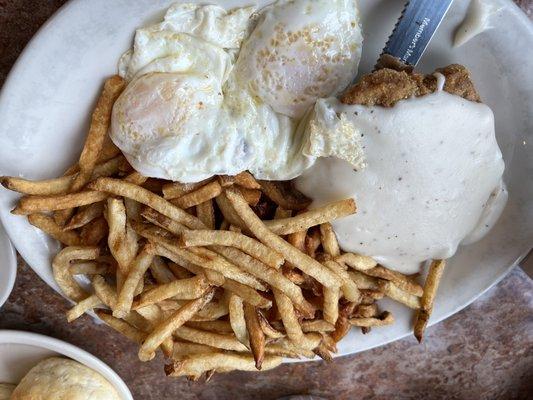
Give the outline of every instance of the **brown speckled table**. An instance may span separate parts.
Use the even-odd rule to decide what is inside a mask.
[[[234,373],[216,376],[206,385],[189,382],[184,379],[168,379],[164,377],[161,358],[149,363],[140,363],[136,356],[136,347],[103,325],[96,325],[87,315],[69,326],[63,316],[68,304],[35,275],[31,269],[19,258],[18,276],[14,290],[8,301],[0,311],[0,329],[18,329],[42,333],[68,341],[98,356],[116,370],[127,383],[136,399],[199,399],[203,400],[224,399],[272,399],[291,394],[315,394],[330,399],[522,399],[533,398],[533,282],[519,269],[515,269],[500,283],[467,308],[429,330],[424,344],[418,345],[412,337],[359,354],[340,358],[331,364],[320,362],[286,365],[265,373]],[[41,24],[66,1],[62,0],[0,0],[0,87],[19,53]],[[531,0],[517,1],[530,17],[533,4]]]

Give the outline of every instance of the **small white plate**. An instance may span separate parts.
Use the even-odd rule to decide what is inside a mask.
[[[118,375],[108,366],[100,360],[91,354],[77,347],[63,341],[43,335],[27,332],[11,330],[0,330],[0,382],[16,384],[25,376],[30,369],[43,359],[54,356],[65,356],[77,361],[86,366],[98,372],[114,386],[117,392],[123,400],[134,400],[126,385]]]
[[[161,20],[165,10],[174,0],[71,0],[46,24],[29,44],[12,70],[0,96],[0,173],[39,179],[58,176],[79,157],[95,100],[105,77],[115,73],[118,57],[131,46],[135,28]],[[482,241],[460,249],[450,261],[441,284],[431,322],[435,323],[462,309],[502,278],[530,250],[533,238],[533,129],[531,117],[533,113],[533,58],[530,54],[533,43],[533,26],[522,11],[509,0],[496,0],[502,7],[492,22],[494,28],[481,34],[459,48],[452,48],[453,33],[465,15],[469,0],[455,0],[419,65],[421,71],[428,71],[453,63],[462,63],[468,67],[484,101],[495,113],[497,139],[506,163],[505,179],[510,193],[509,203],[496,227]],[[40,277],[55,290],[59,290],[52,275],[50,259],[58,250],[57,244],[21,217],[9,213],[19,195],[0,189],[0,216],[16,248]],[[371,70],[402,10],[405,0],[360,0],[364,38],[363,55],[359,71],[364,74]],[[392,326],[375,330],[364,336],[354,329],[339,345],[339,356],[378,346],[411,334],[413,312],[397,304],[387,303],[386,307],[394,313],[396,321]],[[266,5],[272,0],[200,0],[201,3],[217,3],[227,8],[252,4]]]
[[[5,303],[11,292],[15,283],[17,263],[15,250],[1,223],[0,224],[0,308]]]

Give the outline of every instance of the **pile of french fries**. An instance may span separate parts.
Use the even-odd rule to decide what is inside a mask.
[[[112,328],[139,344],[139,360],[150,361],[159,349],[169,361],[165,368],[167,375],[209,379],[214,372],[266,370],[278,366],[284,358],[320,357],[330,361],[338,342],[355,326],[367,334],[372,328],[393,324],[392,313],[378,309],[377,299],[388,297],[417,311],[415,334],[420,341],[432,310],[435,295],[445,262],[441,260],[433,261],[424,288],[414,278],[385,268],[369,257],[341,251],[330,222],[356,212],[355,202],[350,198],[308,211],[310,201],[287,182],[258,182],[247,171],[235,176],[217,176],[191,185],[143,177],[132,168],[107,135],[113,103],[125,86],[121,78],[113,77],[107,81],[92,117],[92,122],[79,162],[58,179],[31,181],[14,177],[1,177],[1,184],[24,195],[12,213],[27,216],[29,222],[63,244],[63,248],[52,260],[53,275],[64,294],[76,304],[66,313],[69,323],[92,310]],[[75,278],[83,274],[91,279],[91,292],[84,289]]]

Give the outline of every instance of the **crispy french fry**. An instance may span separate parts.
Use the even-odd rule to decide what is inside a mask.
[[[229,334],[233,332],[230,322],[221,320],[216,320],[214,321],[188,321],[185,325],[189,327],[206,331],[209,331],[222,334]]]
[[[284,294],[278,290],[273,289],[273,291],[277,307],[279,311],[288,337],[295,345],[300,347],[304,345],[305,341],[305,337],[299,323],[298,318],[295,312],[293,305],[288,297]]]
[[[141,221],[141,211],[144,206],[136,201],[126,197],[125,199],[124,197],[124,203],[126,211],[127,218],[131,220],[137,221]]]
[[[102,215],[103,215],[104,206],[103,202],[97,202],[84,207],[80,207],[80,209],[63,228],[66,231],[75,229],[83,226]]]
[[[94,275],[91,280],[92,286],[96,294],[102,302],[102,303],[112,309],[115,308],[117,301],[117,294],[114,288],[109,285],[101,275]]]
[[[383,280],[379,280],[378,283],[379,290],[383,292],[386,296],[413,309],[420,309],[421,305],[420,298],[399,288],[395,284],[390,281]]]
[[[154,304],[167,299],[172,298],[182,300],[191,300],[201,297],[208,287],[209,283],[206,277],[202,274],[189,279],[175,280],[171,282],[154,287],[141,294],[139,301],[134,304],[134,309],[142,308],[150,304]]]
[[[272,302],[268,299],[260,295],[257,291],[252,288],[248,286],[238,282],[231,279],[226,279],[222,287],[228,291],[241,297],[247,302],[252,305],[259,308],[269,308],[272,306]]]
[[[352,268],[359,271],[366,271],[375,267],[376,267],[377,263],[375,260],[370,257],[365,256],[352,253],[345,253],[338,257],[334,260],[342,265],[347,265]]]
[[[96,247],[88,247],[72,246],[70,247],[66,247],[55,256],[52,263],[53,274],[56,282],[59,286],[66,297],[76,302],[78,302],[86,298],[87,294],[74,279],[70,273],[69,269],[71,260],[93,260],[97,258],[100,250]]]
[[[142,281],[145,273],[152,263],[154,256],[149,250],[152,246],[148,243],[144,247],[137,257],[133,261],[129,267],[126,279],[122,285],[118,295],[118,299],[115,307],[113,310],[113,316],[117,318],[122,318],[131,311],[134,294],[136,289]]]
[[[184,232],[188,230],[188,228],[182,224],[173,220],[170,218],[148,207],[146,207],[141,211],[141,215],[148,221],[154,224],[167,230],[177,236]]]
[[[183,209],[186,209],[197,205],[212,199],[218,196],[222,192],[222,188],[217,181],[213,181],[199,188],[194,191],[184,195],[175,199],[170,200],[171,203],[174,204]]]
[[[358,304],[353,302],[342,305],[339,310],[339,317],[335,325],[335,330],[329,334],[332,340],[337,343],[348,333],[351,328],[351,324],[349,323],[349,319],[357,305]]]
[[[173,199],[181,197],[198,189],[212,181],[215,178],[209,178],[199,182],[193,183],[185,183],[175,182],[163,185],[162,189],[163,195],[165,199]]]
[[[184,356],[192,356],[202,354],[221,353],[221,350],[210,346],[200,344],[181,341],[175,341],[174,344],[172,359],[178,361],[184,359]]]
[[[111,271],[109,265],[102,264],[95,261],[88,261],[84,262],[71,263],[70,266],[69,271],[71,275],[79,275],[81,274],[86,275],[105,274]]]
[[[174,262],[169,263],[169,269],[175,277],[174,279],[187,279],[191,278],[196,275],[204,275],[208,276],[209,272],[218,274],[216,271],[209,271],[197,266],[193,265],[185,260],[180,261],[188,266],[186,268]],[[217,286],[221,286],[224,282],[224,277],[219,273],[222,278],[220,282],[207,278],[212,285]]]
[[[166,338],[171,336],[173,332],[179,328],[193,316],[197,312],[208,303],[212,300],[214,293],[214,289],[207,291],[202,297],[191,301],[186,304],[174,313],[172,315],[169,319],[158,324],[150,334],[145,339],[139,350],[139,359],[142,361],[148,361],[154,358],[156,349],[161,345]]]
[[[125,207],[122,199],[110,198],[107,201],[106,218],[109,226],[108,245],[111,253],[117,261],[120,270],[123,275],[127,275],[129,267],[136,255],[138,250],[137,237],[136,233],[132,230],[127,220]]]
[[[229,371],[233,370],[248,371],[256,371],[254,357],[247,355],[243,355],[232,353],[215,353],[213,354],[204,354],[192,355],[182,360],[166,366],[165,371],[167,375],[176,377],[183,376],[187,376],[198,380],[205,372],[213,370],[220,371]],[[262,370],[272,369],[281,364],[283,358],[276,356],[266,356],[262,365]]]
[[[144,340],[146,336],[146,333],[132,326],[126,322],[120,319],[116,318],[104,311],[96,311],[97,316],[101,319],[108,325],[112,328],[136,343],[141,344]]]
[[[342,282],[341,288],[345,298],[351,302],[359,302],[361,298],[361,294],[355,282],[350,277],[349,273],[340,266],[341,265],[334,261],[325,261],[323,264],[338,276],[341,278]]]
[[[196,329],[185,326],[181,326],[180,328],[174,331],[174,336],[194,343],[198,343],[225,350],[244,352],[247,351],[246,346],[241,343],[231,334],[220,334]]]
[[[244,313],[244,307],[242,298],[236,295],[231,294],[229,300],[229,318],[231,326],[237,340],[242,344],[248,348],[250,347],[248,336],[248,332],[246,327],[246,323]]]
[[[292,210],[286,210],[279,206],[276,209],[274,217],[274,219],[279,219],[288,218],[292,216]]]
[[[18,215],[25,215],[44,212],[69,209],[73,208],[98,202],[106,199],[108,197],[105,193],[93,191],[85,191],[76,193],[63,195],[45,196],[29,196],[21,198],[16,208],[12,210],[12,213]]]
[[[237,226],[241,228],[246,228],[246,225],[240,217],[235,211],[232,206],[230,202],[224,194],[220,194],[215,200],[225,220],[229,224]],[[221,230],[224,230],[221,226]]]
[[[277,330],[273,327],[272,326],[263,314],[262,312],[258,311],[257,313],[258,321],[260,325],[261,329],[265,335],[266,336],[271,339],[277,339],[285,337],[285,333],[281,332]]]
[[[310,257],[304,254],[281,238],[271,232],[250,208],[238,191],[231,187],[226,189],[226,195],[230,201],[238,215],[245,221],[248,227],[261,242],[284,256],[290,262],[301,270],[314,278],[323,285],[327,287],[340,287],[340,279],[325,267]]]
[[[361,304],[357,306],[352,317],[357,318],[367,318],[374,317],[378,315],[378,308],[376,303],[372,303],[374,304],[365,305]]]
[[[301,323],[301,325],[303,332],[307,333],[312,332],[331,332],[335,330],[335,325],[328,322],[324,320],[306,320]]]
[[[421,299],[421,307],[416,318],[414,332],[415,336],[420,343],[422,341],[425,329],[427,325],[433,309],[434,302],[438,289],[439,284],[443,274],[446,264],[446,260],[433,260],[429,268],[428,276],[427,276],[424,287],[424,292]]]
[[[283,256],[264,245],[260,242],[237,232],[225,231],[196,230],[194,231],[187,231],[182,233],[179,238],[179,244],[184,247],[217,245],[234,247],[240,249],[251,256],[276,269],[280,268],[284,261]]]
[[[377,266],[373,268],[364,271],[365,274],[390,281],[396,286],[404,291],[409,293],[415,296],[421,297],[423,294],[423,288],[419,284],[415,282],[410,278],[405,275],[395,271],[386,268],[381,266]]]
[[[274,233],[281,235],[288,234],[304,230],[311,227],[318,225],[356,213],[356,207],[354,199],[347,199],[333,203],[308,211],[299,214],[293,217],[268,221],[265,221],[265,225]]]
[[[152,208],[164,215],[192,229],[202,229],[206,227],[200,220],[193,216],[159,196],[143,188],[128,182],[110,178],[100,178],[88,185],[91,189],[109,193],[118,196],[127,197]]]
[[[261,326],[259,322],[256,308],[247,303],[244,303],[244,312],[247,330],[250,343],[250,347],[255,361],[256,368],[260,371],[265,355],[265,346],[266,344],[265,335],[261,328]]]
[[[201,203],[196,206],[197,217],[202,221],[207,228],[211,229],[215,229],[215,214],[213,204],[213,200],[209,200]]]
[[[333,257],[336,257],[340,255],[340,248],[334,231],[331,223],[327,222],[320,225],[320,234],[322,246],[325,252]]]
[[[328,322],[334,325],[338,317],[339,310],[338,306],[340,295],[340,288],[329,288],[325,287],[323,290],[323,296],[324,300],[323,311],[324,319]]]
[[[80,237],[81,245],[96,246],[105,238],[108,233],[108,227],[106,219],[104,217],[100,217],[87,224],[81,228]]]
[[[79,302],[66,313],[68,323],[72,322],[81,316],[86,312],[94,308],[103,306],[101,300],[96,295],[92,295]]]
[[[283,182],[265,181],[259,181],[263,193],[275,203],[283,208],[291,210],[301,210],[306,208],[311,204],[311,200],[296,190],[289,184]]]
[[[154,256],[150,269],[152,275],[158,284],[163,284],[168,283],[173,281],[177,278],[172,271],[167,265],[165,261],[159,256]]]
[[[375,290],[379,290],[378,279],[373,277],[368,276],[361,272],[355,270],[353,271],[349,271],[347,272],[350,277],[357,287],[362,290],[365,289]]]
[[[260,190],[254,189],[249,189],[241,187],[239,188],[243,196],[247,202],[251,207],[256,206],[259,202],[261,198],[262,193]]]
[[[71,186],[72,191],[80,190],[89,181],[103,148],[108,129],[110,124],[112,108],[116,100],[126,85],[125,81],[120,76],[116,75],[106,80],[102,93],[93,112],[90,128],[79,161],[80,172]]]
[[[28,216],[28,221],[34,226],[40,229],[49,235],[53,238],[64,244],[68,246],[77,246],[81,244],[80,235],[76,232],[66,232],[55,222],[53,218],[46,215],[40,214],[32,214]]]
[[[305,250],[306,252],[311,258],[316,259],[316,254],[318,249],[321,244],[320,235],[319,231],[315,230],[313,230],[309,232],[308,233],[305,240]]]
[[[394,321],[393,315],[390,312],[386,311],[376,318],[353,318],[349,319],[349,323],[353,326],[364,327],[376,327],[389,325],[393,323]]]

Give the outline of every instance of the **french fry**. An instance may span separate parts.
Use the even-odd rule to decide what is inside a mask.
[[[364,327],[376,327],[389,325],[393,323],[394,321],[393,315],[390,312],[386,311],[376,318],[353,318],[349,319],[349,323],[353,326]]]
[[[260,242],[247,236],[235,232],[227,231],[196,230],[183,232],[180,236],[178,241],[180,245],[184,247],[217,245],[234,247],[241,250],[260,261],[276,269],[280,268],[284,261],[283,257]]]
[[[98,263],[97,261],[89,261],[87,262],[83,262],[71,263],[70,266],[69,271],[71,275],[82,275],[80,274],[86,275],[105,274],[111,271],[108,265]]]
[[[339,310],[339,317],[335,325],[335,330],[329,334],[332,340],[337,343],[343,338],[344,338],[351,328],[351,324],[349,322],[349,318],[352,314],[354,310],[357,306],[357,303],[353,302],[342,305]]]
[[[125,179],[124,177],[124,181],[139,186],[143,185],[148,179],[148,178],[142,175],[138,172],[136,171],[131,172]]]
[[[256,368],[260,371],[265,355],[265,347],[266,343],[265,336],[258,319],[258,312],[256,308],[247,303],[244,303],[244,311],[246,326],[248,333],[249,340],[252,353],[254,357]]]
[[[64,232],[62,227],[61,227],[55,222],[53,218],[43,214],[32,214],[28,216],[28,221],[34,226],[40,229],[49,235],[56,240],[68,246],[77,246],[81,244],[80,235],[76,232]]]
[[[184,260],[180,262],[187,265],[186,268],[172,261],[169,265],[169,269],[175,277],[174,279],[187,279],[191,278],[196,275],[204,275],[208,276],[210,273],[214,273],[219,274],[221,277],[220,283],[219,281],[208,278],[210,283],[215,286],[220,286],[224,283],[225,279],[223,276],[215,271],[210,271],[194,265]]]
[[[362,289],[379,290],[378,279],[373,277],[368,276],[361,272],[355,270],[353,271],[349,271],[347,272],[349,276],[359,289],[364,290]]]
[[[202,297],[191,301],[186,304],[174,313],[172,315],[169,319],[158,324],[150,334],[145,339],[139,350],[139,359],[142,361],[148,361],[154,358],[156,349],[160,346],[167,337],[171,337],[172,333],[182,326],[186,322],[197,312],[208,303],[212,300],[215,291],[212,289],[207,291]]]
[[[154,224],[167,230],[173,234],[178,236],[189,229],[182,224],[173,220],[170,218],[146,206],[141,212],[141,216],[145,218],[148,221]]]
[[[288,337],[295,345],[300,347],[304,345],[305,341],[305,337],[302,330],[293,306],[289,298],[284,294],[278,290],[273,289],[274,296],[276,303],[278,309],[282,319],[284,327]]]
[[[372,304],[375,300],[379,300],[383,298],[384,298],[384,293],[378,290],[370,289],[361,289],[360,291],[362,296],[361,300],[361,304]]]
[[[352,253],[345,253],[340,256],[334,260],[342,265],[347,265],[352,268],[359,271],[366,271],[376,267],[377,263],[375,260],[370,257],[365,256]]]
[[[80,209],[63,228],[66,231],[75,229],[83,226],[102,215],[103,215],[104,206],[103,202],[97,202],[84,207],[80,207]]]
[[[311,230],[313,231],[308,232],[308,233],[305,240],[305,250],[306,252],[311,258],[316,259],[316,253],[318,249],[321,244],[320,235],[319,231],[315,230]]]
[[[319,332],[323,333],[327,332],[331,332],[335,330],[335,325],[328,322],[320,319],[321,320],[305,320],[301,323],[302,331],[306,333],[313,332]]]
[[[179,341],[174,341],[174,347],[173,352],[172,359],[178,361],[183,360],[185,356],[192,356],[202,354],[222,353],[221,350],[210,346],[194,343]]]
[[[102,93],[93,112],[90,128],[78,163],[80,171],[71,187],[72,191],[80,190],[89,181],[103,148],[107,134],[111,119],[111,114],[113,105],[120,94],[123,90],[126,84],[120,76],[116,75],[106,80]]]
[[[352,315],[352,317],[357,318],[367,318],[374,317],[378,315],[378,308],[376,303],[372,303],[374,304],[365,305],[359,304]]]
[[[230,176],[224,175],[218,177],[220,183],[222,187],[226,187],[235,184],[247,189],[261,189],[261,185],[256,181],[252,174],[246,171],[244,171],[234,176]]]
[[[170,200],[171,203],[183,209],[189,208],[210,200],[218,196],[222,192],[222,188],[217,181],[213,181],[196,190],[175,199]]]
[[[336,257],[340,255],[340,248],[334,231],[332,226],[330,222],[326,222],[320,225],[320,233],[321,243],[323,248],[325,252],[333,257]]]
[[[231,187],[226,189],[226,194],[238,215],[245,221],[248,227],[254,234],[258,240],[284,256],[290,262],[301,270],[314,278],[324,286],[329,287],[340,287],[340,279],[325,267],[313,259],[292,246],[284,240],[271,232],[255,214],[248,205],[238,191]]]
[[[231,353],[216,353],[212,354],[206,354],[192,355],[181,361],[175,362],[173,364],[165,366],[165,371],[167,375],[176,377],[183,376],[187,376],[198,380],[205,372],[213,370],[218,371],[227,371],[232,370],[251,371],[255,371],[255,362],[253,357],[248,355],[243,355]],[[262,370],[272,369],[281,364],[283,358],[276,356],[266,356],[263,361],[262,366]]]
[[[325,261],[323,264],[338,276],[342,280],[342,284],[341,288],[344,296],[349,302],[359,302],[361,298],[361,294],[355,282],[351,278],[348,272],[341,267],[337,262],[333,261]]]
[[[94,308],[103,306],[101,300],[96,295],[92,295],[84,299],[79,302],[66,313],[68,323],[72,322],[81,316],[86,312]]]
[[[117,301],[117,294],[114,288],[111,287],[105,280],[103,276],[99,275],[94,275],[91,280],[92,286],[95,292],[95,293],[102,302],[104,304],[113,310],[115,308]]]
[[[138,202],[148,206],[154,209],[160,213],[192,229],[202,229],[206,227],[200,220],[193,216],[159,196],[143,188],[128,182],[110,178],[99,178],[95,181],[90,183],[88,187],[94,190],[110,193],[116,196],[128,197]]]
[[[238,282],[231,279],[226,279],[222,287],[232,293],[237,295],[241,297],[248,303],[256,307],[261,308],[269,308],[272,306],[272,302],[268,299],[260,295],[257,291],[252,288],[248,286]]]
[[[187,279],[175,280],[166,284],[158,285],[141,294],[139,300],[134,305],[134,309],[142,308],[150,304],[154,304],[167,299],[172,298],[182,300],[191,300],[201,297],[208,287],[209,283],[204,275],[200,275]]]
[[[164,198],[168,200],[177,198],[181,197],[198,189],[212,181],[215,178],[209,178],[199,182],[193,183],[185,183],[175,182],[163,185],[162,190]]]
[[[147,334],[132,326],[126,322],[120,319],[116,318],[104,311],[98,310],[100,311],[96,311],[97,316],[112,328],[136,343],[141,344],[144,340]]]
[[[12,214],[19,215],[23,215],[69,209],[86,205],[102,201],[107,198],[107,194],[101,192],[91,191],[85,191],[71,194],[50,196],[29,196],[21,198],[16,208],[12,210]]]
[[[154,256],[150,269],[152,275],[157,282],[157,283],[162,284],[168,283],[173,281],[177,278],[172,271],[163,260],[160,256]]]
[[[271,339],[277,339],[285,337],[285,333],[279,331],[274,328],[260,311],[258,311],[257,314],[259,324],[261,328],[261,329],[265,335],[266,336]]]
[[[276,208],[274,219],[277,219],[288,218],[292,216],[292,210],[286,210],[279,206]]]
[[[240,187],[239,189],[241,192],[244,198],[251,207],[257,206],[261,198],[262,192],[259,190],[255,189],[251,189]]]
[[[137,221],[141,221],[141,211],[144,206],[134,200],[133,200],[129,198],[124,198],[124,203],[126,211],[127,218],[131,220]]]
[[[356,213],[356,207],[354,199],[347,199],[333,203],[308,211],[299,214],[293,217],[282,219],[277,219],[269,221],[265,221],[265,225],[274,233],[281,235],[284,235],[304,230],[314,226],[347,216]]]
[[[237,226],[241,228],[246,228],[246,224],[244,222],[240,217],[235,211],[232,206],[230,202],[225,195],[226,194],[221,194],[215,199],[216,203],[224,218],[227,223]],[[222,226],[221,229],[222,231]]]
[[[420,285],[409,278],[405,275],[395,271],[386,268],[381,266],[377,266],[373,268],[364,271],[365,274],[390,281],[396,286],[404,291],[409,293],[415,296],[421,297],[423,294],[423,289]]]
[[[413,309],[421,309],[421,299],[418,297],[401,289],[390,281],[380,280],[378,283],[379,290],[383,292],[386,296]]]
[[[174,331],[174,336],[194,343],[198,343],[225,350],[243,352],[247,351],[246,346],[241,343],[231,334],[220,334],[196,329],[185,326],[182,326]]]
[[[66,247],[55,256],[52,262],[52,268],[54,277],[56,282],[61,289],[65,296],[74,301],[79,302],[87,297],[87,293],[79,285],[74,279],[70,273],[69,269],[71,260],[95,260],[98,256],[100,251],[98,247],[88,247],[72,246],[70,247]]]
[[[149,250],[151,248],[151,244],[146,244],[142,250],[133,261],[130,266],[125,280],[120,289],[116,305],[113,311],[113,316],[117,318],[122,318],[130,312],[132,307],[133,299],[136,289],[142,281],[144,275],[152,263],[154,256]]]
[[[189,327],[206,331],[209,331],[222,334],[229,334],[233,332],[230,322],[221,320],[216,320],[214,321],[188,321],[185,325]]]
[[[248,336],[248,332],[246,327],[246,323],[244,313],[244,307],[242,298],[234,294],[231,294],[229,300],[229,320],[233,331],[237,340],[242,344],[248,348],[250,347]]]
[[[312,201],[293,188],[286,184],[281,182],[267,181],[259,181],[263,193],[275,203],[279,206],[289,210],[301,210],[307,208]]]
[[[197,217],[201,220],[208,229],[215,229],[215,214],[213,204],[213,200],[209,200],[201,203],[196,206]]]
[[[129,266],[133,261],[137,253],[138,247],[136,234],[127,221],[126,210],[122,199],[110,198],[107,201],[106,219],[109,227],[108,242],[108,246],[112,255],[117,261],[120,271],[124,276],[128,273]]]
[[[338,317],[339,310],[338,306],[340,295],[340,289],[337,287],[333,288],[329,288],[325,287],[323,290],[323,302],[324,300],[323,311],[324,319],[328,322],[334,325]]]
[[[421,342],[423,338],[424,332],[432,312],[435,298],[437,293],[439,284],[443,274],[446,264],[446,260],[433,260],[429,268],[428,276],[427,276],[424,287],[424,292],[421,299],[421,308],[417,315],[415,323],[414,334],[418,341]]]
[[[80,236],[80,240],[82,245],[93,246],[97,245],[105,238],[108,233],[108,227],[107,222],[104,217],[99,217],[81,228]]]

